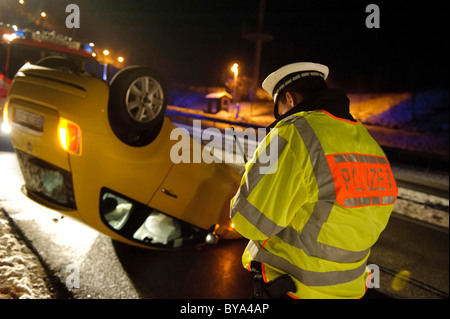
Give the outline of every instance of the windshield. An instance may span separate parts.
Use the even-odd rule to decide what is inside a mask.
[[[9,47],[10,51],[8,55],[6,44],[0,47],[0,72],[4,74],[8,79],[12,79],[19,69],[28,62],[32,64],[45,57],[52,56],[56,56],[63,57],[73,62],[82,70],[90,73],[98,77],[99,65],[96,60],[63,52],[54,51],[41,48],[12,43]]]

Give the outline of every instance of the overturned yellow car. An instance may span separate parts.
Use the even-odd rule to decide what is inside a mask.
[[[137,246],[168,249],[214,243],[220,238],[229,239],[240,237],[232,227],[229,217],[229,204],[239,185],[241,176],[235,169],[225,163],[173,163],[170,158],[170,152],[176,141],[170,139],[170,133],[177,127],[164,115],[167,104],[167,92],[164,81],[158,73],[151,69],[142,67],[129,67],[118,72],[110,84],[59,59],[55,58],[33,65],[26,65],[20,69],[13,81],[4,114],[11,128],[10,135],[25,182],[23,189],[27,196],[45,206],[82,221],[99,231],[117,240]]]

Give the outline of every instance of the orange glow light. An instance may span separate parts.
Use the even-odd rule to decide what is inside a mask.
[[[63,149],[72,154],[77,155],[81,155],[81,131],[80,127],[76,124],[64,118],[60,118],[58,129],[59,139],[60,143]]]

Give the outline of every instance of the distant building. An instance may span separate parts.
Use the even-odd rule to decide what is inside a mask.
[[[222,110],[228,111],[229,109],[232,97],[229,93],[228,93],[224,91],[220,92],[216,92],[212,93],[206,95],[207,103],[207,108],[206,112],[211,113],[217,113]]]

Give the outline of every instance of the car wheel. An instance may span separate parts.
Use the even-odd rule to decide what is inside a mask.
[[[111,81],[109,99],[108,114],[112,130],[119,139],[130,146],[145,146],[152,142],[157,136],[162,126],[165,111],[167,107],[167,91],[165,83],[162,77],[155,71],[151,69],[143,67],[128,67],[118,72]]]
[[[78,67],[74,62],[70,61],[63,57],[55,56],[49,56],[44,58],[43,58],[36,62],[35,65],[41,66],[68,72],[77,73],[80,71]]]

